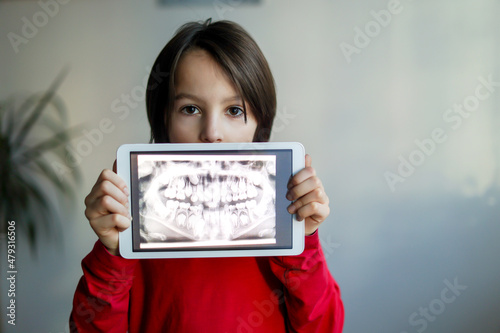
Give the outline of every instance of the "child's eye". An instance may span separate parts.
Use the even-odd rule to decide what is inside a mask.
[[[200,111],[197,107],[192,105],[190,105],[183,107],[181,110],[181,112],[188,115],[192,115],[200,113]]]
[[[242,116],[244,113],[244,112],[241,108],[237,107],[231,107],[226,111],[226,115],[227,114],[234,117]]]

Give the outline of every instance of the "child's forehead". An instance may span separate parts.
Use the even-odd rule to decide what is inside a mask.
[[[177,76],[189,74],[190,75],[195,76],[198,74],[205,74],[208,72],[212,72],[218,75],[221,71],[223,75],[222,67],[217,62],[210,53],[204,50],[200,49],[196,49],[187,51],[182,55],[177,65],[176,72]]]
[[[225,95],[238,96],[237,92],[233,83],[222,68],[209,53],[203,50],[195,50],[183,55],[177,67],[175,77],[175,86],[176,96],[180,94],[209,95],[216,93]]]

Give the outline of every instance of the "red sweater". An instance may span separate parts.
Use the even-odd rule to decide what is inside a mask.
[[[71,332],[171,332],[178,333],[189,332],[246,333],[269,332],[342,332],[344,311],[339,288],[329,271],[316,233],[306,237],[305,250],[301,255],[281,257],[206,258],[194,259],[154,259],[130,260],[110,254],[98,240],[93,249],[82,261],[83,275],[75,293],[70,321]]]

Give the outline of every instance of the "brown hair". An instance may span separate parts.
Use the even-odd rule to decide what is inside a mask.
[[[171,111],[173,107],[174,85],[174,75],[180,58],[186,51],[197,48],[207,51],[221,67],[235,86],[244,102],[245,119],[246,121],[246,103],[248,103],[256,118],[258,125],[252,141],[263,142],[268,141],[276,111],[276,94],[274,80],[267,62],[259,47],[249,34],[238,24],[228,21],[218,21],[213,23],[210,18],[204,22],[192,22],[184,24],[162,50],[154,63],[148,82],[146,94],[146,107],[151,130],[150,142],[161,143],[169,142],[169,135],[168,131]]]

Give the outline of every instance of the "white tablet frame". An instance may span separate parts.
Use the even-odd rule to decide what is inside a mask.
[[[200,152],[201,151],[212,151],[216,150],[221,151],[228,150],[247,151],[264,150],[292,150],[292,171],[293,175],[305,167],[305,150],[302,144],[295,142],[279,142],[277,143],[213,143],[191,144],[126,144],[119,147],[117,151],[117,174],[123,179],[130,190],[132,189],[131,182],[131,153],[142,152],[183,151],[183,155],[186,151]],[[119,250],[122,257],[131,259],[162,258],[192,258],[215,257],[237,257],[260,256],[274,256],[297,255],[303,252],[305,239],[304,222],[298,222],[295,215],[290,215],[291,219],[292,237],[292,247],[285,249],[281,248],[273,249],[249,249],[211,250],[211,249],[191,251],[159,249],[158,251],[134,251],[133,246],[132,228],[133,220],[130,227],[119,233]],[[131,217],[133,204],[130,193],[129,198],[130,207],[129,210]]]

